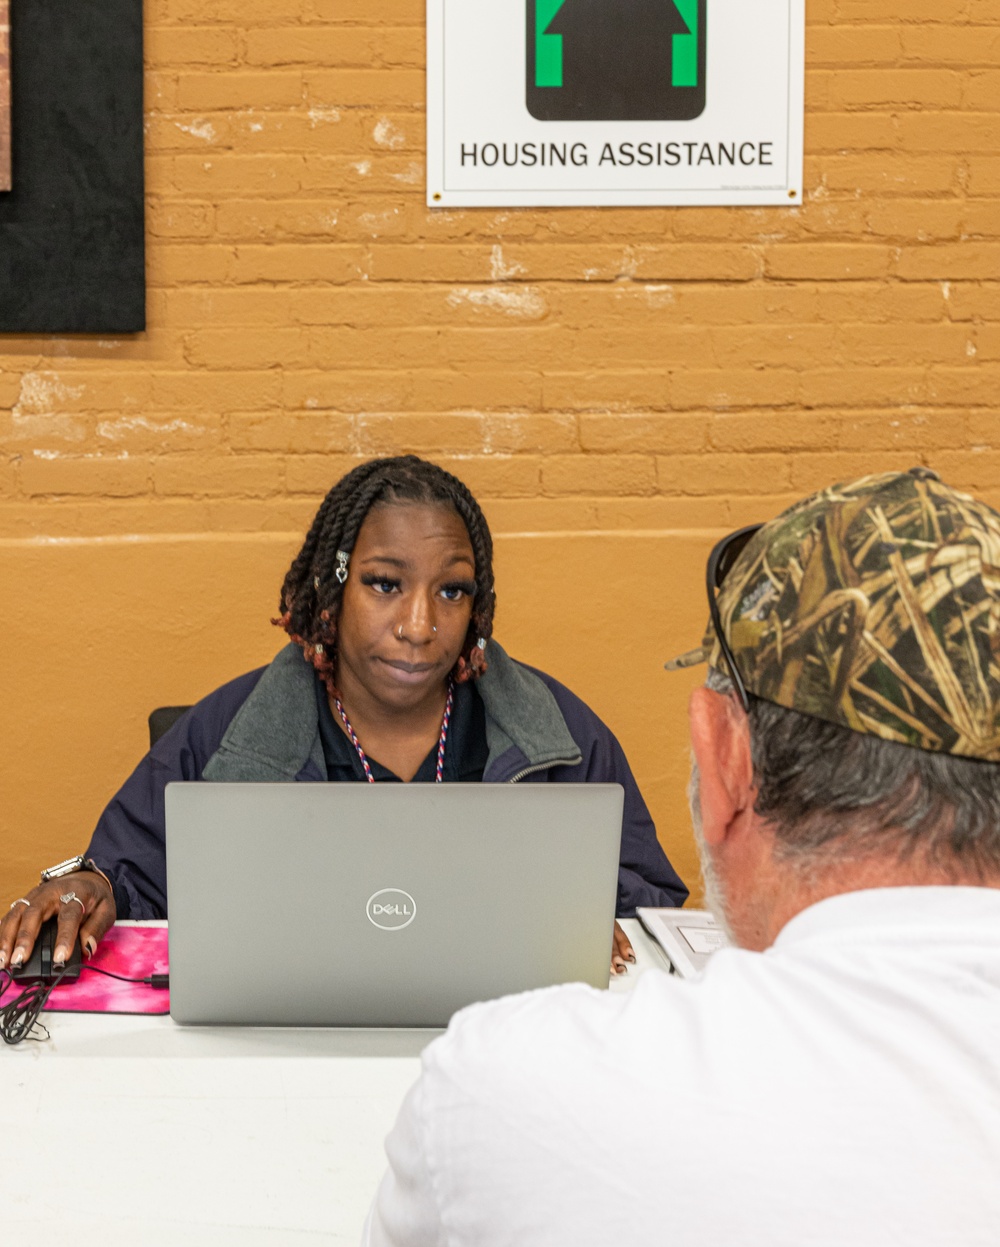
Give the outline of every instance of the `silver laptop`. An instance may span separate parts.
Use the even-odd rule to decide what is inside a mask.
[[[568,981],[608,986],[624,793],[618,784],[254,784],[171,783],[165,788],[171,1015],[181,1023],[365,1027],[437,1027],[446,1025],[453,1012],[471,1002]]]

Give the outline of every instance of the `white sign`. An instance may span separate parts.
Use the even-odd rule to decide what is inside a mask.
[[[802,198],[804,0],[428,0],[428,205],[439,206],[797,204]]]

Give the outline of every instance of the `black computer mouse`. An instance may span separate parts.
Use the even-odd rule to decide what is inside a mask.
[[[16,982],[26,984],[52,984],[57,980],[64,983],[77,980],[81,972],[81,956],[79,942],[75,942],[71,955],[66,963],[64,973],[54,970],[52,957],[57,935],[57,919],[53,917],[43,923],[31,954],[26,962],[20,967],[10,967],[11,976]]]

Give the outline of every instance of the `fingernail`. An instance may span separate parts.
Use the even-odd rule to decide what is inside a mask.
[[[66,960],[68,956],[68,950],[63,946],[59,946],[54,950],[53,957],[53,963],[56,968],[60,968],[65,965]]]
[[[11,967],[17,967],[21,966],[24,960],[24,953],[20,950],[16,950],[12,956],[11,961]]]
[[[65,968],[65,960],[54,959],[53,964],[53,970],[57,973],[61,973]]]
[[[89,959],[96,951],[97,943],[96,939],[92,936],[87,938],[84,944],[85,953]]]
[[[628,961],[633,964],[636,964],[636,959],[634,954],[629,954]]]
[[[0,971],[5,967],[7,959],[6,953],[0,952]]]

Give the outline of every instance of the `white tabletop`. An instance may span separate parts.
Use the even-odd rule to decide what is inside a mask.
[[[385,1161],[383,1144],[405,1092],[419,1073],[419,1053],[440,1032],[383,1030],[183,1028],[167,1017],[45,1014],[51,1040],[0,1050],[0,1167],[4,1193],[2,1223],[12,1242],[16,1232],[81,1247],[147,1247],[306,1244],[356,1244]],[[666,962],[635,920],[623,923],[635,947],[637,964],[611,984],[611,991],[628,990],[647,969]]]

